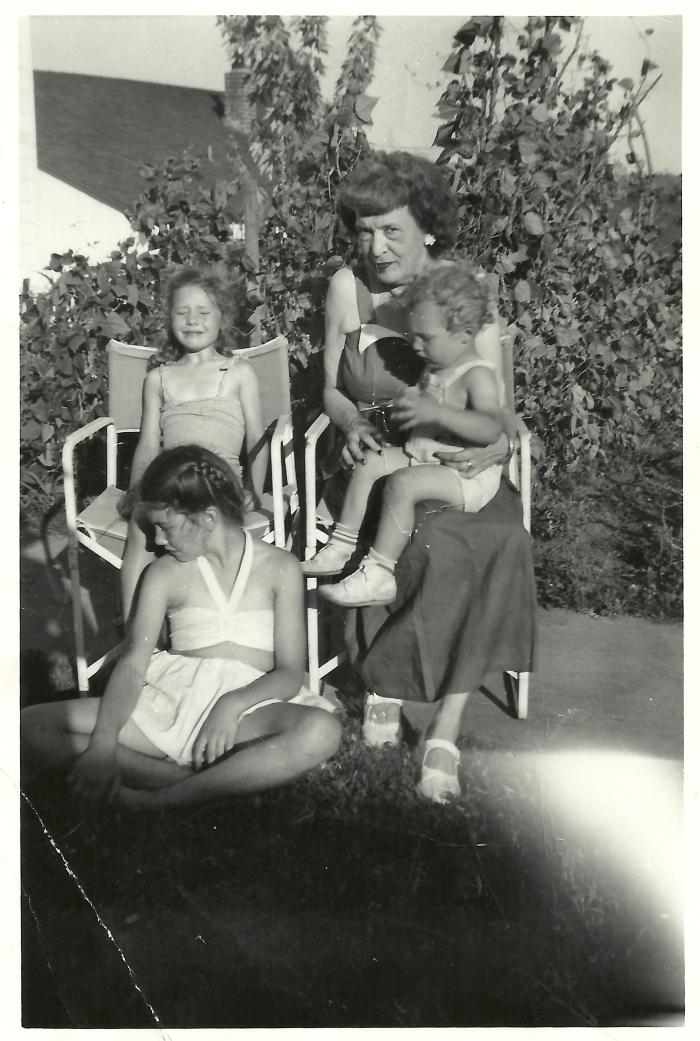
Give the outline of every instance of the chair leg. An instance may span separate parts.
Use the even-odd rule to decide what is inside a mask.
[[[530,679],[530,674],[526,672],[518,674],[517,684],[518,688],[517,705],[517,714],[519,719],[523,719],[527,718],[528,712],[529,683]]]
[[[77,683],[80,696],[87,696],[89,692],[89,683],[85,644],[84,625],[82,605],[82,592],[80,579],[78,555],[79,551],[77,541],[69,537],[68,550],[68,558],[71,586],[72,609],[76,662]]]
[[[307,631],[309,687],[312,693],[321,694],[321,688],[319,654],[319,637],[317,579],[308,578],[307,583]]]
[[[503,672],[504,684],[507,696],[512,700],[517,718],[522,719],[527,718],[528,712],[528,701],[530,674],[526,672],[517,673],[513,672]]]

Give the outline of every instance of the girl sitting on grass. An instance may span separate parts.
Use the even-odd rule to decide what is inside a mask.
[[[140,485],[144,513],[165,553],[145,568],[125,646],[101,698],[83,698],[25,708],[21,716],[24,747],[37,764],[69,768],[69,785],[76,795],[97,802],[115,799],[129,805],[162,806],[192,803],[255,792],[289,782],[335,754],[342,728],[328,701],[301,688],[305,648],[302,578],[299,564],[291,554],[252,539],[242,528],[242,491],[229,465],[208,450],[192,445],[162,452],[147,468]],[[156,650],[158,635],[167,617],[173,652]]]
[[[154,556],[147,548],[148,534],[142,511],[131,506],[138,500],[138,483],[149,462],[163,449],[194,443],[200,444],[222,457],[245,486],[244,511],[257,508],[267,471],[269,451],[265,442],[259,389],[256,374],[248,362],[233,354],[233,292],[213,272],[193,267],[182,267],[171,276],[166,289],[167,342],[157,353],[144,381],[141,428],[132,467],[129,492],[123,501],[122,513],[129,518],[127,543],[120,573],[123,619],[127,623],[135,590],[144,567]],[[245,475],[242,471],[239,457],[244,441],[249,462]]]

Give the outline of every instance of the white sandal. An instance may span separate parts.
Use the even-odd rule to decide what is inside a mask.
[[[365,700],[364,716],[362,730],[363,738],[366,744],[373,747],[390,746],[397,746],[400,742],[401,718],[400,707],[402,703],[399,699],[385,698],[374,693],[368,693]],[[388,713],[384,706],[395,705],[399,706],[396,718],[392,718],[393,713]]]
[[[460,752],[454,744],[442,739],[432,738],[425,741],[420,780],[417,786],[418,791],[427,798],[438,803],[448,803],[448,796],[460,796],[461,790],[458,773],[448,774],[443,770],[425,765],[426,756],[433,749],[441,749],[447,752],[454,758],[456,767],[458,767],[460,759]]]

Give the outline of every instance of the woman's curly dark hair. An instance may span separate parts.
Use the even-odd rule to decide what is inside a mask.
[[[431,254],[435,255],[453,247],[458,227],[458,202],[441,169],[427,159],[401,151],[389,152],[377,151],[370,153],[356,166],[339,187],[336,202],[337,212],[350,232],[354,235],[356,217],[381,215],[406,206],[420,228],[435,237],[435,244],[429,247]]]
[[[167,278],[163,300],[163,308],[166,324],[162,339],[149,363],[149,368],[179,360],[184,355],[184,349],[173,333],[171,323],[171,314],[174,302],[175,293],[180,289],[191,286],[199,287],[215,302],[221,313],[221,326],[216,346],[217,352],[225,357],[231,356],[238,345],[238,331],[236,325],[238,309],[233,288],[212,270],[195,266],[184,266],[173,270]]]

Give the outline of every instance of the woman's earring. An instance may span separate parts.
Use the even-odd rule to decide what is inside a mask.
[[[434,235],[430,233],[426,233],[424,237],[424,246],[429,247],[435,245],[436,239]]]

